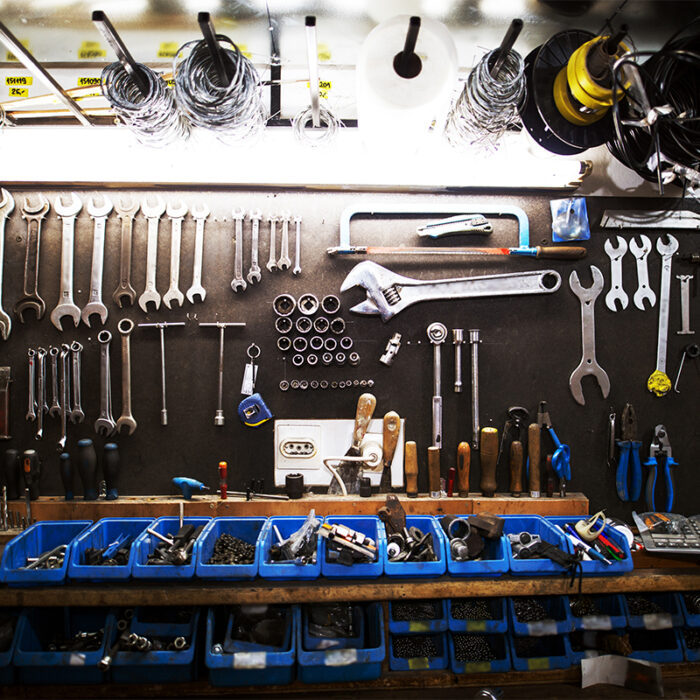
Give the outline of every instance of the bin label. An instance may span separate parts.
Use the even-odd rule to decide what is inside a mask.
[[[613,629],[611,617],[606,615],[589,615],[582,618],[582,629],[587,630],[611,630]]]
[[[430,631],[430,621],[410,621],[408,624],[409,632],[426,632]]]
[[[8,86],[31,86],[33,83],[33,78],[30,76],[7,76],[5,79],[5,84]]]
[[[549,657],[538,657],[536,658],[532,658],[527,660],[528,670],[546,670],[550,668]]]
[[[408,665],[410,670],[424,670],[429,669],[429,657],[416,657],[414,658],[408,658]]]
[[[673,622],[671,614],[667,613],[654,613],[642,615],[643,627],[648,630],[653,630],[668,629],[673,627]]]
[[[491,672],[491,662],[469,662],[464,664],[464,671],[470,673],[486,673]]]
[[[84,666],[86,662],[86,655],[83,653],[71,653],[69,656],[69,666]]]
[[[233,668],[240,669],[262,669],[266,668],[266,660],[267,652],[238,652],[233,655]]]
[[[471,632],[485,632],[487,628],[487,624],[485,620],[468,621],[466,627],[467,630]]]
[[[358,660],[357,649],[353,648],[348,648],[344,649],[336,649],[325,651],[324,665],[329,666],[345,666],[357,663]]]

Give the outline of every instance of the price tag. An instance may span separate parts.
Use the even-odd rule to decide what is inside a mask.
[[[323,80],[319,79],[319,94],[320,98],[324,99],[328,99],[330,91],[332,87],[332,82],[327,80]],[[308,80],[305,86],[310,87]]]
[[[102,48],[101,44],[99,42],[91,41],[83,41],[78,50],[78,59],[86,60],[106,57],[106,50]]]
[[[29,76],[19,76],[9,77],[9,76],[5,78],[5,84],[8,86],[31,86],[33,83],[33,78]]]
[[[327,62],[331,60],[331,52],[330,48],[327,44],[319,43],[317,46],[317,56],[319,61],[323,62]]]
[[[9,96],[19,98],[28,97],[29,92],[27,88],[10,87],[8,91]]]
[[[77,87],[87,87],[94,86],[99,88],[101,84],[101,77],[79,77],[77,81]],[[101,92],[98,88],[98,90],[83,94],[76,98],[78,100],[101,96]]]
[[[175,57],[179,48],[179,44],[175,42],[164,42],[160,44],[157,54],[157,58],[171,58]]]

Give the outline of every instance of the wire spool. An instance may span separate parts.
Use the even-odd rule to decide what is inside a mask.
[[[155,147],[164,146],[189,135],[189,126],[178,110],[173,93],[161,76],[143,64],[135,64],[147,82],[148,89],[145,95],[119,62],[114,62],[104,68],[101,75],[101,90],[117,116],[135,135],[142,144]]]
[[[301,143],[311,146],[316,146],[328,143],[334,139],[339,129],[344,124],[329,110],[320,104],[319,111],[320,127],[313,127],[313,115],[311,106],[302,110],[296,115],[292,121],[292,127],[295,138]]]

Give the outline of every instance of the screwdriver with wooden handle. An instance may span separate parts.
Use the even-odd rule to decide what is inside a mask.
[[[470,462],[470,448],[469,443],[463,441],[458,444],[457,451],[457,473],[459,497],[467,497],[469,492]]]
[[[529,485],[530,497],[535,498],[540,498],[540,461],[541,457],[540,448],[540,439],[541,431],[540,426],[536,423],[531,423],[528,428],[528,448],[529,470]]]
[[[406,487],[406,497],[413,498],[417,497],[418,493],[417,479],[418,475],[417,450],[417,444],[413,441],[406,441],[404,448],[404,467]]]
[[[523,450],[523,446],[520,441],[515,440],[511,443],[509,464],[510,466],[510,485],[511,495],[515,497],[519,497],[523,489],[522,484]]]
[[[383,468],[379,490],[380,493],[386,493],[390,491],[392,483],[391,472],[391,467],[398,441],[401,426],[399,415],[394,410],[386,413],[383,419]]]
[[[497,488],[496,475],[496,470],[498,455],[498,430],[495,428],[487,427],[481,430],[480,462],[481,466],[481,472],[480,489],[484,496],[492,498]]]
[[[439,498],[441,489],[440,488],[440,448],[432,446],[428,448],[428,466],[429,488],[429,493],[432,498]]]

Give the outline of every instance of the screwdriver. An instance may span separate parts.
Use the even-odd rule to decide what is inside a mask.
[[[40,467],[38,453],[34,449],[24,450],[22,461],[25,490],[25,495],[29,491],[30,500],[36,500],[39,496],[39,489]]]
[[[218,465],[219,475],[220,497],[223,501],[227,499],[227,461],[220,461]]]
[[[59,467],[61,479],[65,490],[65,501],[71,501],[74,499],[74,486],[73,473],[70,454],[64,451],[59,457]]]
[[[470,460],[470,447],[468,442],[463,441],[458,444],[457,451],[457,472],[459,495],[461,497],[467,497],[469,492]]]
[[[535,498],[540,498],[540,426],[536,423],[531,423],[528,428],[528,448],[529,470],[529,485],[530,497]]]
[[[8,500],[17,500],[19,497],[19,479],[21,468],[21,464],[19,451],[13,448],[5,450],[3,461],[3,468],[5,480],[7,487],[7,496]]]
[[[519,440],[515,440],[511,443],[510,452],[510,483],[511,495],[518,498],[523,490],[522,483],[523,451],[523,445]]]
[[[397,445],[401,426],[399,414],[394,411],[388,411],[383,418],[383,469],[380,484],[379,493],[388,493],[391,489],[391,466]]]
[[[97,459],[95,450],[92,439],[81,439],[78,443],[78,470],[83,486],[84,500],[97,500],[98,494],[96,480],[96,471]]]
[[[481,475],[480,488],[484,496],[492,498],[497,488],[496,475],[496,464],[498,456],[498,429],[487,427],[481,430],[481,446],[480,451]]]
[[[440,448],[432,446],[428,448],[428,466],[429,488],[429,493],[432,498],[440,498]]]
[[[417,453],[417,447],[415,441],[407,441],[404,447],[404,466],[406,486],[406,495],[410,498],[414,498],[418,496],[417,478],[418,474]]]
[[[117,443],[110,442],[105,444],[103,450],[102,468],[106,484],[107,493],[106,494],[106,500],[116,500],[118,497],[117,483],[120,469],[120,460]]]

